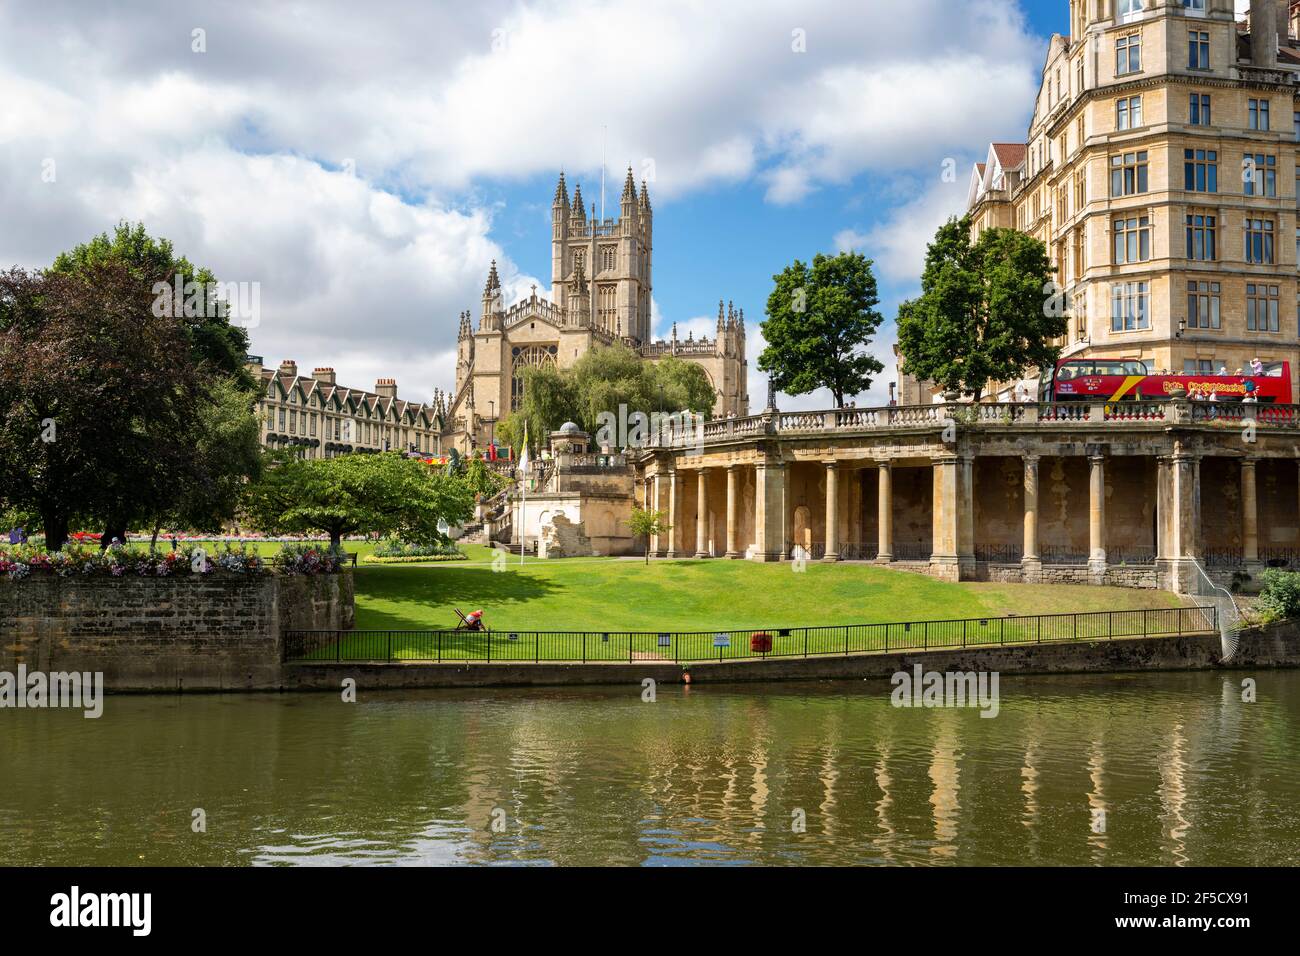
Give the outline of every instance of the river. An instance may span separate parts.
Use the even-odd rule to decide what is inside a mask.
[[[1300,670],[1002,678],[998,716],[984,719],[976,709],[893,707],[886,682],[660,686],[654,702],[643,702],[641,687],[361,693],[354,704],[335,694],[111,696],[97,721],[76,711],[0,710],[0,864],[130,865],[547,864],[1014,864],[1259,865],[1300,863]],[[1241,701],[1244,678],[1258,680],[1256,703]]]

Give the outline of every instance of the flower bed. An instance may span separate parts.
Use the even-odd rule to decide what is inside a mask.
[[[269,562],[241,542],[237,546],[227,543],[219,547],[197,547],[180,551],[161,550],[157,551],[121,545],[106,549],[70,540],[61,551],[50,552],[38,545],[0,546],[0,575],[16,582],[32,575],[67,577],[175,577],[220,574],[254,576],[266,575],[276,571],[283,574],[336,574],[345,557],[316,545],[287,545]]]
[[[373,558],[380,560],[456,560],[467,556],[452,542],[429,544],[415,544],[387,537],[374,548]]]
[[[362,563],[385,564],[444,562],[449,561],[468,560],[468,555],[460,552],[452,554],[439,554],[423,556],[415,555],[399,556],[389,556],[367,555],[361,558]]]

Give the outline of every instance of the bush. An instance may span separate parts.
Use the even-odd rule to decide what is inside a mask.
[[[1263,586],[1255,605],[1261,622],[1275,621],[1297,616],[1300,612],[1300,573],[1273,568],[1265,570],[1262,575]]]
[[[418,544],[406,542],[397,539],[387,538],[378,543],[373,552],[375,558],[456,558],[465,556],[453,542],[441,542],[430,544]]]

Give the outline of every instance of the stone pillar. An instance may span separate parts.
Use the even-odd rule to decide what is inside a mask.
[[[726,524],[726,557],[730,559],[736,559],[742,556],[739,547],[739,465],[732,464],[727,466],[727,501]]]
[[[1180,442],[1176,442],[1174,454],[1165,460],[1167,475],[1162,483],[1160,502],[1165,511],[1158,522],[1161,533],[1162,567],[1167,573],[1162,585],[1167,589],[1186,594],[1196,575],[1190,564],[1201,556],[1200,539],[1199,458],[1184,452]]]
[[[1177,556],[1174,549],[1176,505],[1174,493],[1174,472],[1172,459],[1168,456],[1158,456],[1157,461],[1157,481],[1156,485],[1157,499],[1157,515],[1156,552],[1158,564]]]
[[[657,470],[651,480],[652,484],[651,491],[653,498],[652,510],[661,512],[662,508],[663,485],[660,474]],[[662,535],[651,535],[648,547],[652,557],[663,557],[663,544]]]
[[[704,558],[709,557],[707,494],[708,469],[700,468],[697,473],[697,510],[695,558]]]
[[[754,559],[760,561],[780,561],[785,545],[785,493],[786,471],[785,465],[778,461],[760,460],[756,467],[755,532],[755,548]]]
[[[974,536],[974,511],[973,506],[974,492],[973,455],[967,454],[959,457],[958,485],[956,502],[957,508],[957,551],[960,579],[973,579],[975,575]]]
[[[1243,458],[1241,462],[1242,549],[1244,562],[1248,569],[1259,564],[1258,551],[1257,499],[1256,484],[1256,460],[1251,458]]]
[[[1030,454],[1022,456],[1024,473],[1023,478],[1023,522],[1022,575],[1024,582],[1040,582],[1042,578],[1042,565],[1039,547],[1039,503],[1038,499],[1039,483],[1039,456]]]
[[[825,551],[823,560],[833,562],[838,560],[838,463],[832,460],[825,462],[826,472],[826,518]]]
[[[960,571],[958,559],[958,510],[960,463],[956,456],[937,458],[933,460],[932,551],[930,558],[930,573],[934,576],[945,580],[956,581],[960,579]]]
[[[1089,557],[1088,566],[1094,578],[1103,578],[1106,570],[1105,511],[1105,459],[1103,455],[1089,455]]]
[[[676,543],[680,535],[681,487],[680,473],[674,468],[669,474],[668,524],[666,557],[671,559],[677,556]]]
[[[880,563],[888,563],[892,561],[893,528],[892,519],[893,510],[892,499],[891,463],[887,460],[878,461],[878,552],[876,561]]]

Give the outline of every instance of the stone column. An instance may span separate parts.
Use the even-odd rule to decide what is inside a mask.
[[[1039,536],[1038,532],[1039,518],[1038,510],[1039,472],[1039,456],[1030,454],[1022,456],[1024,473],[1023,478],[1023,520],[1022,577],[1027,582],[1040,582],[1042,577],[1042,566],[1039,548]]]
[[[838,463],[832,460],[825,462],[826,474],[826,518],[825,551],[823,560],[833,562],[838,560]]]
[[[675,467],[669,474],[668,524],[666,557],[671,559],[677,556],[676,542],[680,535],[681,485],[680,473]]]
[[[727,501],[726,524],[726,557],[730,559],[736,559],[742,556],[739,547],[739,465],[732,464],[727,466]]]
[[[1256,460],[1251,458],[1243,458],[1241,462],[1241,492],[1243,561],[1249,567],[1258,564],[1258,539],[1256,473]]]
[[[1176,556],[1174,550],[1174,519],[1177,510],[1174,495],[1173,461],[1169,456],[1158,456],[1157,461],[1157,477],[1156,490],[1157,494],[1156,515],[1157,519],[1156,548],[1157,563],[1163,562]]]
[[[878,464],[878,552],[876,561],[880,563],[890,563],[893,559],[892,547],[893,541],[892,506],[892,484],[891,463],[887,460],[880,460]]]
[[[967,454],[959,457],[958,485],[956,502],[957,510],[957,553],[960,579],[972,579],[975,575],[974,539],[974,515],[973,502],[974,494],[973,455]]]
[[[1106,569],[1105,514],[1105,459],[1103,455],[1089,455],[1089,568],[1094,577],[1104,576]]]
[[[707,494],[708,469],[700,468],[697,473],[697,510],[695,558],[709,558]]]
[[[956,456],[935,458],[932,463],[933,479],[932,530],[932,552],[930,558],[930,574],[945,580],[956,581],[960,579],[958,556],[959,517],[958,510],[960,463]]]
[[[761,460],[756,465],[755,536],[755,550],[754,559],[760,561],[779,561],[785,546],[785,522],[784,518],[786,469],[782,462]]]
[[[660,475],[657,471],[651,478],[647,479],[648,485],[648,510],[661,511],[661,489]],[[651,556],[656,557],[662,556],[661,535],[651,535],[648,544],[648,549]]]

